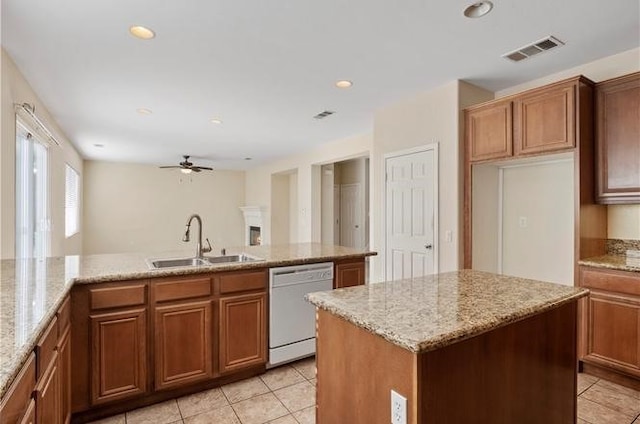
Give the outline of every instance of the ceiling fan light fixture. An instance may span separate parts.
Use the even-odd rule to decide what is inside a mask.
[[[181,168],[180,171],[184,174],[188,174],[192,173],[192,169],[190,168]]]
[[[152,110],[145,108],[139,108],[135,110],[142,115],[151,115],[153,113]]]
[[[139,39],[144,40],[149,40],[155,38],[155,32],[149,28],[144,26],[134,25],[129,28],[129,31],[131,35]]]
[[[219,118],[213,118],[209,120],[211,121],[210,122],[214,124],[222,124],[222,120]]]
[[[488,1],[481,1],[473,4],[467,7],[463,12],[465,17],[472,18],[479,18],[484,16],[488,14],[492,10],[493,6],[492,2]]]

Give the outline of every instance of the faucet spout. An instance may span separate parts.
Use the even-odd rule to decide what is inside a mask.
[[[201,217],[197,214],[192,214],[188,219],[186,225],[186,230],[183,238],[183,242],[187,242],[190,241],[190,226],[193,219],[197,220],[198,226],[198,236],[196,246],[196,258],[203,258],[203,253],[211,251],[211,247],[203,248],[202,245],[202,221]]]

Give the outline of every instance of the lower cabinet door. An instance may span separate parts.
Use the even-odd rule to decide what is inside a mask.
[[[637,297],[591,290],[589,301],[589,330],[588,356],[593,360],[625,371],[640,378],[640,301]]]
[[[71,360],[70,337],[70,329],[69,327],[63,335],[59,344],[59,353],[60,385],[61,395],[60,393],[61,406],[60,404],[61,422],[62,424],[66,424],[70,423],[71,417]]]
[[[212,304],[210,300],[196,302],[159,306],[155,306],[155,350],[155,389],[161,389],[173,387],[196,381],[208,379],[213,377],[212,342]]]
[[[43,424],[59,424],[61,419],[60,406],[60,379],[58,359],[58,353],[55,351],[49,366],[38,382],[36,389],[36,412],[37,422]]]
[[[131,310],[90,316],[91,328],[91,397],[92,405],[139,395],[147,391],[146,324],[146,310],[143,308]]]
[[[267,354],[266,335],[266,293],[260,293],[220,298],[220,373],[229,372],[246,367],[266,363]]]
[[[21,420],[20,419],[20,424],[36,424],[36,405],[35,400],[32,399],[29,404]]]

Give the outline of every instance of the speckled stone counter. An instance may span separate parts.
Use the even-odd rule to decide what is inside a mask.
[[[579,265],[617,270],[633,272],[640,272],[640,258],[634,258],[625,256],[613,255],[604,255],[596,257],[584,259],[579,261]]]
[[[307,299],[316,306],[342,318],[381,337],[394,344],[415,353],[424,353],[483,333],[556,307],[586,295],[588,290],[531,280],[469,270],[463,270],[401,281],[380,283],[307,295]]]
[[[139,253],[60,257],[41,260],[0,260],[0,399],[5,392],[33,348],[40,333],[51,319],[74,284],[86,284],[113,281],[184,275],[219,271],[282,266],[362,257],[377,254],[368,251],[310,243],[276,246],[258,246],[227,249],[227,254],[245,253],[265,259],[257,262],[233,263],[151,270],[146,259],[193,257],[193,250],[164,253]]]

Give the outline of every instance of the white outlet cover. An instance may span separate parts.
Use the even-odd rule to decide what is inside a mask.
[[[391,424],[407,424],[407,399],[395,391],[391,389]]]

